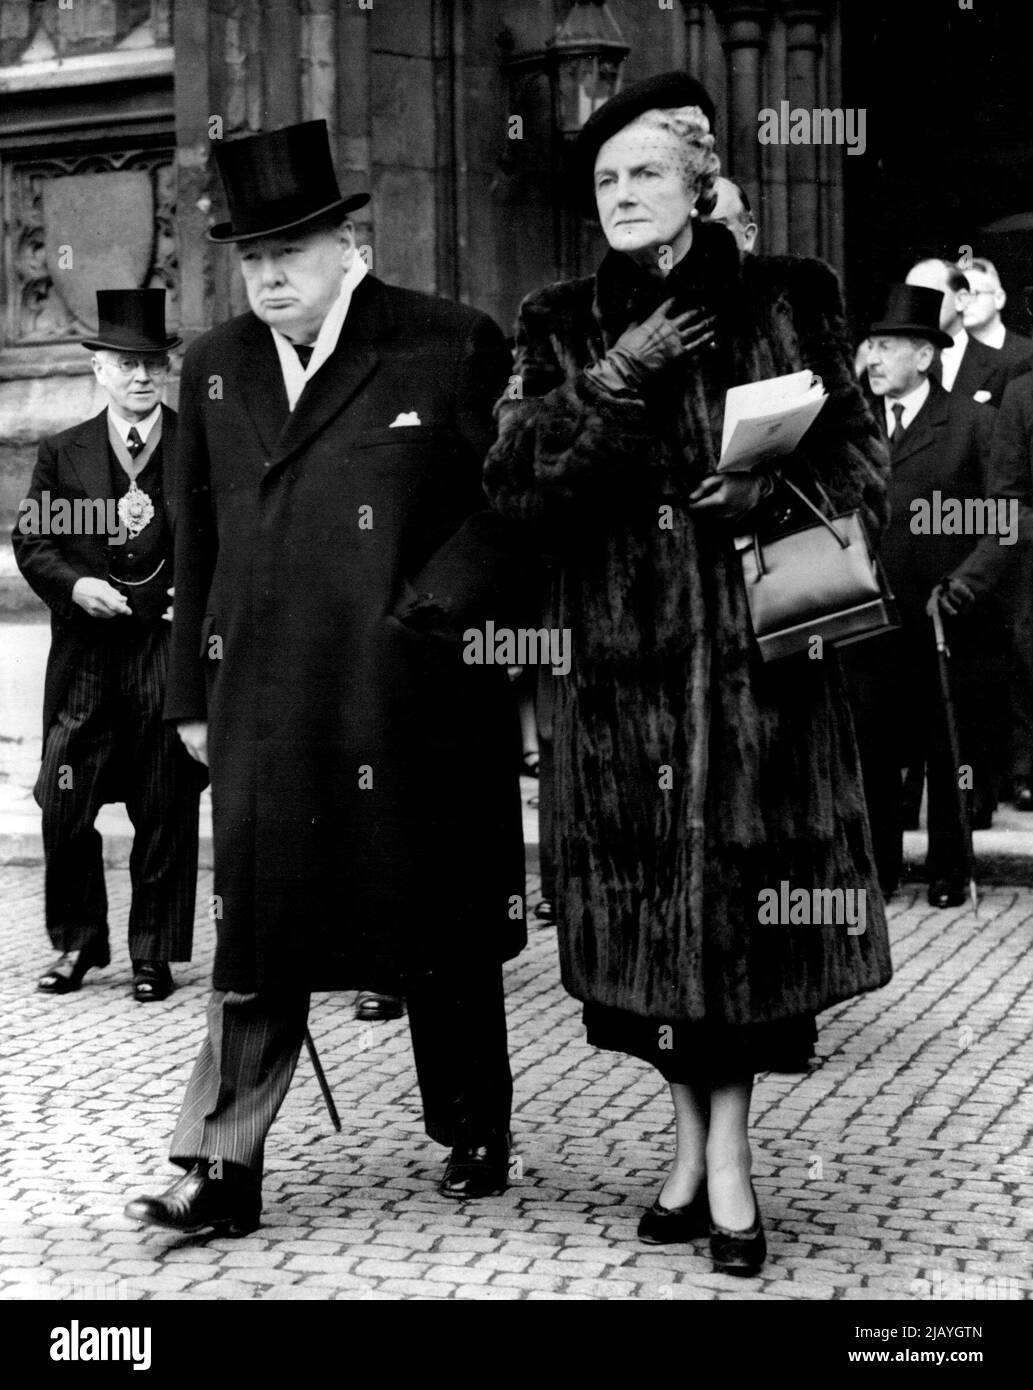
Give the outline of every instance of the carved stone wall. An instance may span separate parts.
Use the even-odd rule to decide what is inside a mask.
[[[128,229],[117,206],[110,208],[111,230],[117,236],[134,231],[146,238],[143,274],[128,274],[128,262],[141,262],[140,247],[126,248],[121,260],[120,287],[147,286],[167,289],[167,321],[171,328],[178,324],[178,256],[176,230],[175,150],[168,147],[154,150],[119,150],[54,157],[30,156],[11,160],[4,168],[8,247],[5,304],[2,338],[4,347],[23,347],[40,343],[75,342],[96,325],[78,316],[55,283],[47,256],[62,244],[74,257],[78,229],[73,226],[46,227],[44,212],[44,185],[50,180],[120,171],[144,171],[150,184],[151,198],[146,229]]]
[[[169,290],[169,320],[174,325],[179,318],[180,262],[177,220],[171,0],[0,0],[0,363],[0,532],[8,533],[31,471],[37,440],[96,413],[103,403],[80,338],[93,326],[93,292],[101,276],[108,286],[163,285]],[[9,547],[0,547],[0,610],[36,601],[14,570]]]

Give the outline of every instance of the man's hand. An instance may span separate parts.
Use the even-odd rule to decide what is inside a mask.
[[[173,618],[173,605],[170,601],[168,608],[163,612],[162,617],[166,621],[171,622]],[[174,595],[174,586],[167,589],[167,593],[171,599]]]
[[[975,594],[966,584],[955,578],[951,577],[935,588],[932,592],[926,606],[927,616],[932,617],[937,605],[943,613],[955,618],[967,610],[975,601]]]
[[[752,473],[724,472],[706,476],[690,496],[689,507],[690,511],[708,513],[719,519],[736,519],[752,509],[765,494],[765,486],[760,476]]]
[[[118,616],[131,616],[132,611],[124,595],[104,580],[92,577],[84,577],[75,582],[71,595],[73,602],[79,605],[90,617],[108,619]]]
[[[207,722],[186,720],[177,724],[177,732],[184,746],[191,757],[206,766],[208,765],[207,746]]]

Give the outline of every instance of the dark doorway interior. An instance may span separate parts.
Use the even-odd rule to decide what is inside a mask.
[[[871,0],[844,5],[843,104],[867,110],[867,151],[863,157],[846,157],[846,263],[848,299],[855,325],[863,325],[878,308],[885,282],[902,279],[912,261],[922,254],[944,254],[956,260],[965,246],[995,262],[1010,298],[1002,316],[1013,329],[1028,333],[1033,329],[1033,87],[1026,8],[973,0],[972,10],[958,8],[957,0]]]

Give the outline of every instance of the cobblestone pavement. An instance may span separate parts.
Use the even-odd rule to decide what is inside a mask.
[[[968,911],[934,912],[911,887],[891,907],[896,976],[890,987],[823,1015],[819,1045],[824,1064],[808,1076],[759,1078],[754,1105],[756,1186],[769,1233],[770,1257],[762,1278],[747,1283],[711,1273],[705,1245],[651,1249],[635,1240],[635,1222],[659,1189],[670,1148],[671,1111],[659,1077],[643,1064],[586,1047],[577,1006],[558,984],[553,930],[533,924],[531,946],[507,971],[516,1096],[514,1181],[503,1197],[456,1205],[435,1194],[445,1152],[422,1134],[405,1021],[371,1026],[353,1022],[350,996],[316,996],[311,1024],[345,1124],[342,1135],[332,1132],[305,1056],[267,1148],[264,1225],[250,1237],[204,1242],[141,1229],[120,1214],[128,1197],[166,1185],[166,1137],[201,1035],[213,930],[200,913],[197,959],[177,972],[181,987],[164,1006],[133,1005],[123,936],[129,889],[124,871],[109,873],[116,961],[75,995],[56,1000],[34,993],[34,980],[51,957],[42,927],[42,873],[38,867],[0,871],[3,1124],[0,1139],[0,1298],[255,1299],[853,1299],[1029,1299],[1033,1172],[1030,1141],[1032,891],[990,888],[977,922]]]

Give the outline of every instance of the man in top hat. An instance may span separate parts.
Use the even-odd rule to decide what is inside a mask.
[[[426,1132],[453,1151],[440,1190],[449,1198],[478,1197],[507,1185],[511,1095],[501,965],[524,944],[522,842],[513,709],[504,666],[464,666],[458,634],[492,584],[495,519],[486,509],[479,475],[511,361],[499,328],[473,309],[387,285],[366,270],[349,214],[369,199],[338,191],[325,122],[312,121],[215,147],[230,217],[210,230],[211,240],[234,245],[251,309],[201,336],[186,353],[181,391],[176,596],[167,716],[212,777],[217,940],[208,1034],[183,1101],[170,1158],[187,1173],[164,1194],[130,1202],[128,1216],[181,1231],[252,1229],[259,1223],[264,1143],[296,1068],[312,991],[364,988],[406,997]]]
[[[39,980],[39,990],[56,995],[78,991],[88,970],[109,964],[108,919],[101,840],[93,824],[104,801],[124,800],[135,831],[130,866],[132,894],[128,928],[135,1000],[161,1002],[174,987],[169,962],[190,960],[197,874],[199,794],[207,779],[162,718],[170,637],[165,612],[173,579],[172,466],[177,416],[160,402],[172,349],[182,341],[165,333],[163,289],[98,291],[98,333],[83,345],[93,351],[92,366],[108,403],[96,417],[41,442],[36,467],[12,537],[17,563],[32,588],[51,608],[52,642],[45,681],[42,763],[34,794],[42,810],[46,926],[60,957]]]
[[[972,534],[943,521],[946,505],[997,496],[990,474],[990,450],[995,412],[992,407],[946,391],[931,373],[937,352],[953,342],[940,327],[941,293],[929,287],[891,285],[883,317],[869,326],[867,373],[875,415],[889,442],[892,469],[888,492],[890,520],[881,542],[881,558],[902,619],[900,631],[856,646],[846,657],[860,692],[859,736],[865,758],[866,788],[884,888],[892,889],[900,872],[904,798],[899,769],[916,761],[925,764],[928,782],[928,902],[941,909],[964,901],[966,856],[955,813],[958,770],[951,766],[940,694],[931,613],[934,604],[943,612],[951,655],[952,681],[963,761],[972,768],[977,793],[991,789],[995,754],[993,720],[987,717],[994,670],[1000,665],[1001,634],[994,596],[1015,555],[1007,533]]]

